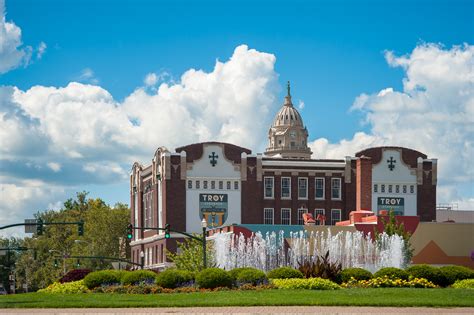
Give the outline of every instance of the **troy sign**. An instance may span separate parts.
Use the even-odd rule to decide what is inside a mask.
[[[403,215],[404,213],[404,198],[384,197],[378,197],[377,200],[377,209],[378,211],[383,210],[392,210],[397,215]]]

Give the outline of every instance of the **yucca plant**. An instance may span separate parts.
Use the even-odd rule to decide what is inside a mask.
[[[302,263],[298,261],[299,269],[303,274],[307,278],[317,277],[325,279],[336,280],[342,270],[342,264],[338,262],[331,263],[329,258],[330,254],[328,250],[325,255],[317,257],[316,261],[306,261]]]

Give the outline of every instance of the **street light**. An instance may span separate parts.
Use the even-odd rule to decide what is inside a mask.
[[[206,269],[207,267],[206,247],[206,236],[207,222],[205,218],[203,218],[203,219],[201,222],[202,231],[203,253],[203,268]]]
[[[141,264],[141,268],[144,269],[144,258],[145,254],[144,251],[142,251],[140,252]]]

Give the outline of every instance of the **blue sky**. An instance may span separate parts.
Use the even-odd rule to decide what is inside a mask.
[[[389,88],[411,96],[412,91],[404,90],[403,80],[424,82],[425,74],[419,74],[415,57],[437,62],[432,53],[454,55],[455,46],[461,46],[460,52],[469,53],[474,40],[474,2],[470,1],[150,1],[59,1],[7,0],[5,4],[5,20],[21,29],[21,45],[14,45],[16,50],[32,54],[0,75],[0,86],[13,86],[24,93],[34,86],[63,88],[74,82],[99,86],[111,95],[115,104],[120,107],[138,88],[150,95],[157,93],[160,83],[179,84],[183,74],[190,69],[200,69],[207,73],[213,72],[217,60],[225,64],[240,45],[247,45],[250,50],[273,55],[277,59],[265,75],[273,78],[266,91],[273,98],[265,107],[268,113],[265,123],[269,123],[284,97],[286,80],[291,80],[294,102],[305,102],[301,111],[315,149],[321,149],[320,157],[328,157],[348,149],[353,155],[360,147],[353,136],[360,131],[375,144],[410,144],[409,137],[399,142],[395,134],[381,134],[376,123],[370,120],[379,115],[377,93]],[[28,212],[57,204],[75,191],[89,190],[93,196],[102,197],[112,204],[117,201],[128,202],[128,187],[126,175],[99,179],[60,174],[68,163],[78,166],[87,164],[89,168],[105,161],[111,165],[113,175],[129,171],[129,159],[108,157],[104,159],[81,153],[81,158],[61,159],[57,146],[37,155],[42,157],[33,158],[10,151],[5,153],[0,170],[2,184],[16,186],[14,191],[20,195],[26,180],[36,180],[39,187],[55,185],[58,190],[48,192],[51,198],[41,197],[37,203],[18,196],[19,205],[29,208]],[[471,167],[466,178],[460,174],[459,179],[441,178],[447,193],[439,202],[466,201],[473,199]],[[48,165],[49,160],[58,164],[29,176],[27,164]],[[464,137],[458,148],[471,148],[473,133],[465,128],[460,131]],[[413,143],[412,147],[428,153],[430,157],[444,151],[442,147],[429,151],[430,147]],[[251,143],[250,148],[261,152],[266,140],[266,130],[259,133],[260,142]],[[144,84],[145,75],[150,74],[165,75],[151,86]],[[370,96],[365,105],[356,108],[352,105],[362,95]],[[472,60],[469,55],[463,69],[472,74]],[[175,147],[193,142],[193,138],[181,137]],[[147,155],[141,152],[136,157],[151,157],[154,151],[150,149]],[[388,50],[398,59],[390,64]],[[55,138],[45,134],[46,143],[53,143]],[[323,148],[318,139],[326,139],[329,145]],[[404,115],[403,106],[395,102],[400,110],[399,118]],[[44,52],[38,53],[42,42],[45,46]],[[219,134],[210,132],[211,137],[220,138]],[[472,93],[472,84],[467,81],[467,87]],[[41,121],[42,130],[49,129]],[[449,111],[460,112],[453,106]],[[341,143],[346,138],[349,144]]]

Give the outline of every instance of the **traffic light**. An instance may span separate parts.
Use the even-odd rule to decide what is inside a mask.
[[[59,264],[58,265],[58,260],[56,259],[54,259],[54,267],[57,268]]]
[[[132,239],[133,237],[133,226],[134,225],[130,224],[127,227],[127,237],[128,239]]]
[[[84,232],[84,222],[81,220],[78,224],[78,234],[79,236],[83,236]]]
[[[41,236],[43,233],[43,221],[40,217],[37,221],[37,226],[36,224],[37,231],[36,235]]]
[[[80,261],[78,258],[76,262],[76,267],[79,268],[81,266]]]
[[[165,238],[168,239],[170,238],[170,224],[165,224]]]

